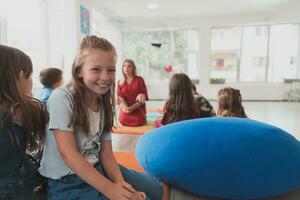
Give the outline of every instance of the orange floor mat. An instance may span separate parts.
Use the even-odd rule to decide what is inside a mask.
[[[157,108],[159,109],[155,108],[157,109],[147,109],[147,112],[154,112],[159,113],[163,113],[163,109]]]
[[[133,152],[114,152],[115,157],[118,163],[119,163],[125,166],[125,167],[134,169],[140,172],[144,172],[143,168],[140,166],[136,160],[135,153]]]
[[[135,127],[125,126],[121,124],[121,123],[117,121],[115,124],[115,126],[112,131],[112,133],[119,134],[127,134],[142,135],[146,132],[149,131],[154,128],[153,123],[154,121],[162,115],[161,109],[149,109],[151,110],[147,110],[147,121],[146,125]]]
[[[154,127],[153,128],[152,124],[148,124],[143,126],[135,127],[124,126],[120,124],[118,126],[113,128],[112,133],[121,134],[127,134],[142,135],[146,132],[152,130]]]

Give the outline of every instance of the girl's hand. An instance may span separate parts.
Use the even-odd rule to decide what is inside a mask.
[[[136,192],[134,188],[128,183],[124,181],[122,184],[124,188],[128,190],[128,191],[135,192]]]
[[[146,198],[146,194],[144,192],[140,192],[136,191],[135,190],[130,184],[124,181],[123,184],[124,188],[125,188],[130,191],[134,192],[132,197],[131,200],[145,200]]]
[[[114,200],[131,200],[135,193],[135,190],[128,184],[129,185],[122,183],[113,183],[113,184],[112,188],[110,192],[109,199]]]
[[[135,192],[131,199],[132,200],[145,200],[146,198],[146,194],[143,192]]]
[[[137,94],[136,101],[142,102],[140,103],[145,103],[146,102],[146,98],[144,94],[139,94],[138,96]]]

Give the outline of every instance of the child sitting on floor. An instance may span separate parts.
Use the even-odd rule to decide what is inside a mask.
[[[199,104],[201,112],[201,117],[212,117],[216,116],[216,114],[213,108],[213,107],[206,98],[197,92],[196,87],[193,83],[192,85],[192,90],[193,96],[195,101]]]
[[[221,89],[218,93],[218,107],[217,116],[220,117],[234,117],[247,118],[247,116],[242,105],[242,98],[239,90],[233,88],[228,87]]]
[[[190,119],[201,117],[201,112],[199,104],[195,101],[192,92],[192,83],[190,79],[186,74],[182,73],[177,73],[179,74],[174,74],[171,78],[169,85],[169,96],[167,102],[166,102],[163,110],[164,112],[163,117],[155,121],[153,125],[156,127],[159,127],[167,124]]]
[[[43,86],[42,91],[41,89],[39,98],[42,102],[45,106],[46,105],[49,98],[54,89],[62,85],[63,81],[62,72],[60,69],[56,68],[47,68],[43,70],[42,70],[39,75],[40,81]]]

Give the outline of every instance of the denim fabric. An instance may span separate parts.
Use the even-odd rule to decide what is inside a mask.
[[[27,187],[25,183],[18,180],[20,179],[16,177],[8,177],[4,179],[0,179],[0,200],[22,200],[27,199],[25,200],[30,200],[34,199],[32,191],[30,187]]]
[[[19,174],[20,167],[22,164],[25,155],[26,145],[26,135],[22,127],[19,125],[13,122],[12,116],[7,115],[7,119],[1,121],[0,136],[0,145],[1,149],[0,154],[0,176],[1,178],[18,176]],[[5,115],[5,113],[0,113],[0,116],[1,120],[2,120],[1,115]],[[14,141],[11,139],[15,137]],[[17,140],[19,143],[18,145],[16,142]]]
[[[44,183],[46,185],[45,178],[41,176],[40,175],[37,170],[37,167],[34,167],[27,157],[25,157],[20,170],[16,175],[10,176],[1,177],[0,180],[0,200],[25,200],[42,199],[42,194],[38,194],[33,191],[35,187],[40,186]]]
[[[56,180],[50,179],[48,181],[48,200],[81,200],[85,199],[92,200],[106,200],[108,199],[92,187],[78,177],[78,176],[74,174],[65,176],[60,179]],[[163,195],[163,191],[162,184],[159,180],[147,174],[134,171],[135,170],[130,170],[120,165],[120,169],[123,176],[126,181],[133,186],[136,190],[145,192],[148,200],[161,200]],[[101,174],[105,175],[105,174],[100,164],[96,164],[96,168]]]
[[[146,193],[147,199],[148,200],[161,200],[163,196],[163,189],[162,182],[158,179],[145,173],[138,172],[132,169],[128,169],[121,165],[119,165],[122,174],[126,182],[127,182],[133,186],[137,191],[141,191]]]
[[[27,182],[22,179],[23,178],[20,169],[24,162],[23,161],[25,156],[26,142],[26,137],[25,133],[23,129],[19,124],[15,123],[13,119],[12,114],[0,112],[1,127],[0,128],[0,145],[1,149],[0,154],[0,200],[17,200],[21,199],[32,200],[32,188],[29,187]]]

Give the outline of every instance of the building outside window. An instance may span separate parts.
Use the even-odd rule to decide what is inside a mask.
[[[225,78],[227,81],[232,82],[236,80],[237,76],[237,67],[240,48],[240,32],[238,28],[220,28],[216,29],[213,29],[211,33],[212,34],[211,43],[211,78],[214,79]]]
[[[299,78],[300,65],[298,64],[299,56],[299,24],[278,24],[273,25],[245,26],[238,27],[218,28],[213,28],[211,31],[211,68],[210,79],[226,79],[226,82],[282,82],[286,79],[294,79]]]

